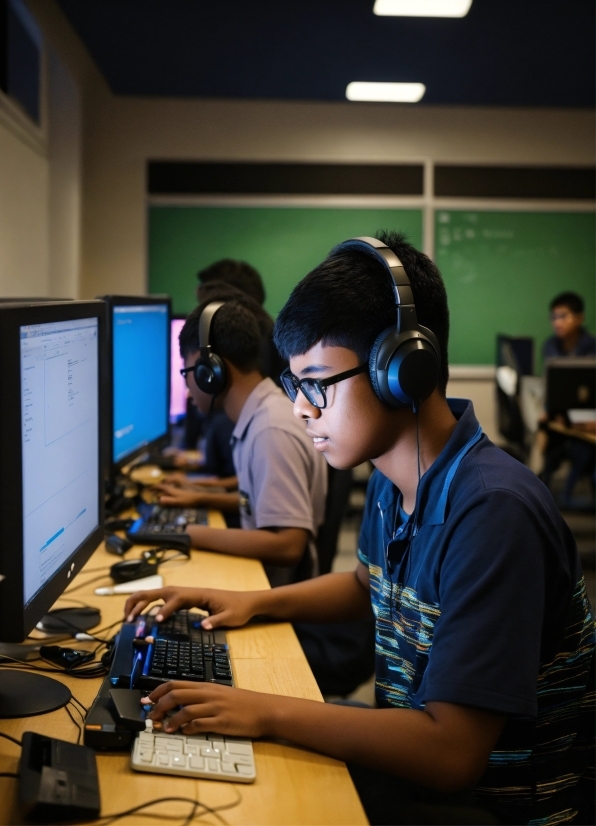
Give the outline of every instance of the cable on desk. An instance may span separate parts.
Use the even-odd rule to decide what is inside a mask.
[[[76,727],[78,731],[77,741],[77,745],[80,745],[83,732],[83,726],[78,723],[69,708],[69,705],[71,705],[70,700],[64,707],[64,709]],[[78,710],[76,706],[73,705],[73,709],[74,707],[82,717],[80,710]]]
[[[238,798],[230,803],[214,807],[210,807],[205,804],[191,798],[181,797],[168,797],[155,799],[148,802],[124,811],[108,815],[102,815],[97,819],[104,821],[103,826],[109,826],[109,824],[149,807],[160,803],[169,802],[187,802],[192,804],[192,808],[190,813],[183,822],[182,826],[188,826],[196,816],[198,807],[204,809],[205,813],[214,815],[224,826],[228,826],[227,821],[217,813],[227,809],[233,808],[241,803],[242,797],[238,790],[234,789]],[[162,819],[177,817],[173,815],[160,815]]]
[[[71,691],[71,696],[73,701],[74,700],[78,706],[80,706],[83,711],[87,714],[88,714],[89,710],[79,699],[74,696]]]
[[[17,778],[17,780],[20,776],[19,774],[10,772],[0,772],[0,777],[8,777]]]
[[[0,732],[0,737],[4,738],[12,742],[22,748],[22,742],[16,738],[10,735]]]

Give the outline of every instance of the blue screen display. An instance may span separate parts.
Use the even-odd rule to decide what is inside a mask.
[[[166,304],[113,306],[113,461],[118,462],[143,446],[168,433],[169,404],[168,381],[169,370],[168,349],[170,332],[168,308]]]

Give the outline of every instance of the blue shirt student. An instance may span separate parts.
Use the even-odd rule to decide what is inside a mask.
[[[593,754],[594,702],[594,624],[574,540],[546,488],[531,472],[492,444],[482,433],[470,402],[449,400],[458,423],[442,453],[421,480],[415,513],[406,518],[401,508],[401,494],[387,478],[376,472],[370,481],[358,557],[369,568],[373,608],[376,619],[376,693],[378,706],[423,708],[426,702],[439,701],[479,707],[508,715],[508,720],[475,793],[478,802],[516,823],[556,824],[570,819]]]

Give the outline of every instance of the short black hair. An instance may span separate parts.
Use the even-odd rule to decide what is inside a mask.
[[[202,285],[212,281],[221,281],[232,285],[248,295],[261,305],[265,302],[266,294],[262,279],[258,271],[246,262],[226,258],[216,262],[198,272],[197,277]]]
[[[320,341],[329,345],[342,346],[355,351],[361,363],[367,361],[373,344],[382,331],[396,324],[396,310],[391,281],[386,268],[376,257],[360,250],[335,248],[321,264],[313,270],[297,285],[275,322],[274,340],[281,354],[287,359],[305,353]],[[402,263],[410,281],[417,311],[418,322],[432,331],[438,339],[441,358],[438,388],[445,395],[448,378],[448,357],[449,313],[445,288],[439,270],[429,258],[410,244],[402,233],[382,231],[376,237],[393,250]]]
[[[262,346],[262,338],[256,316],[238,301],[232,300],[225,303],[213,316],[210,332],[210,345],[216,354],[232,363],[237,369],[244,373],[261,370]],[[200,350],[200,316],[212,299],[199,305],[188,317],[179,335],[180,353],[183,359]]]
[[[549,308],[551,311],[557,307],[565,306],[575,314],[580,314],[584,312],[584,299],[576,293],[569,291],[560,294],[553,298]]]

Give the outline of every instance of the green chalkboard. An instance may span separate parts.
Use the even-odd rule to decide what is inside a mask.
[[[394,229],[404,231],[412,243],[420,248],[422,244],[422,210],[298,207],[216,207],[150,206],[149,211],[149,292],[171,294],[175,313],[187,313],[196,305],[195,295],[197,271],[224,257],[246,260],[261,272],[267,293],[266,307],[273,316],[277,314],[300,279],[321,262],[334,245],[355,235],[374,235],[378,229]]]
[[[450,363],[494,364],[496,333],[531,336],[535,339],[536,370],[541,370],[541,344],[551,333],[548,317],[548,305],[551,297],[570,289],[583,295],[586,305],[587,328],[594,329],[595,291],[595,217],[593,213],[556,213],[441,210],[435,214],[435,258],[446,283],[451,314]]]

